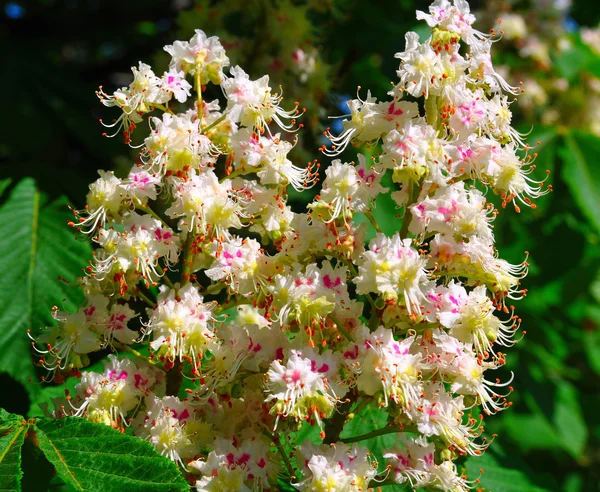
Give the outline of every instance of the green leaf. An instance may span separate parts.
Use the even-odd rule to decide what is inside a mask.
[[[0,409],[0,490],[5,491],[21,491],[21,479],[23,475],[21,464],[21,450],[28,427],[27,423],[21,416],[12,414]]]
[[[570,81],[581,77],[584,72],[588,72],[596,77],[600,77],[600,58],[596,52],[592,49],[590,45],[582,40],[580,36],[573,36],[570,40],[572,46],[553,57],[555,66],[559,74]]]
[[[575,46],[565,51],[555,58],[554,64],[561,76],[569,80],[574,79],[584,68],[590,64],[590,59],[587,52]]]
[[[32,360],[30,341],[26,333],[29,328],[35,334],[39,328],[52,323],[51,309],[54,304],[67,309],[78,306],[82,299],[82,294],[75,283],[70,285],[58,279],[59,276],[70,280],[79,274],[90,254],[90,247],[86,242],[78,241],[66,224],[69,215],[64,198],[46,205],[33,180],[28,178],[18,183],[0,208],[0,270],[2,274],[0,285],[0,371],[8,373],[28,388],[33,396],[39,389],[39,385],[27,383],[36,376]]]
[[[147,442],[137,438],[123,434],[107,426],[92,423],[76,417],[70,417],[58,420],[39,418],[35,424],[39,446],[47,458],[55,467],[58,475],[76,491],[85,491],[120,492],[126,490],[142,490],[146,492],[165,492],[188,491],[189,487],[175,464],[161,455]]]
[[[545,450],[561,448],[561,441],[554,428],[543,415],[537,414],[538,415],[510,413],[503,416],[503,425],[506,429],[508,435],[525,453],[530,450],[541,449]],[[523,435],[527,435],[527,439],[523,439]]]
[[[564,492],[579,492],[584,490],[583,483],[583,479],[581,474],[577,473],[572,473],[565,479],[564,488]]]
[[[340,435],[341,439],[360,436],[386,427],[389,416],[387,410],[379,407],[372,403],[363,409],[351,420],[345,425],[343,431]],[[383,457],[384,451],[392,447],[399,440],[400,433],[392,433],[370,438],[359,442],[359,445],[367,448],[378,462],[378,469],[381,473],[385,468],[385,463]]]
[[[390,194],[385,194],[381,193],[376,200],[376,205],[372,213],[377,224],[386,235],[391,236],[398,231],[401,224],[401,219],[397,218],[400,212],[395,201],[391,198]],[[367,224],[366,240],[369,241],[375,237],[377,233],[374,227],[365,215],[361,213],[357,213],[352,219],[356,224],[365,223]],[[382,186],[389,188],[393,190],[395,186],[392,180],[392,173],[388,172],[383,175],[381,182]],[[365,151],[367,158],[368,163],[370,155]]]
[[[572,131],[565,136],[565,146],[559,150],[565,164],[562,173],[562,177],[568,186],[582,212],[593,225],[600,231],[600,166],[596,165],[600,152],[600,139],[593,135]]]
[[[498,446],[495,445],[481,456],[469,458],[466,462],[466,468],[469,479],[473,480],[479,477],[481,482],[477,487],[484,487],[487,492],[544,492],[546,489],[537,486],[530,479],[530,473],[526,470],[518,469],[519,464],[504,455],[498,450]],[[479,470],[484,470],[482,475]]]
[[[600,374],[600,331],[597,329],[586,331],[583,334],[583,344],[586,355],[587,355],[588,363],[592,370],[596,372],[596,374]],[[594,318],[594,322],[598,323],[598,319],[600,319],[600,309],[593,305],[594,310],[591,312],[598,312],[599,318]],[[590,311],[589,307],[587,311]]]
[[[315,425],[311,425],[307,422],[303,422],[301,427],[298,431],[295,436],[295,441],[296,445],[300,445],[306,442],[309,442],[313,444],[318,445],[322,444],[323,440],[320,435],[321,429]]]
[[[588,432],[579,401],[579,396],[575,387],[565,381],[561,381],[558,386],[557,399],[553,420],[558,434],[561,438],[565,449],[575,458],[580,458],[583,454],[587,440]]]

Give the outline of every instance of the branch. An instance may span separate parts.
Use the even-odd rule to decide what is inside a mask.
[[[401,429],[399,427],[390,425],[383,428],[374,430],[365,434],[348,438],[341,439],[340,441],[344,443],[352,443],[361,441],[380,436],[394,433],[407,432],[412,432],[416,431],[416,428],[409,428],[405,427]]]

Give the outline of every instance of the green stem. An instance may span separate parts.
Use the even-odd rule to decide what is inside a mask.
[[[409,226],[412,218],[412,214],[409,209],[417,200],[421,189],[422,183],[418,183],[410,182],[409,187],[409,199],[407,204],[405,208],[405,212],[400,232],[400,238],[403,239],[407,238]]]
[[[135,294],[136,297],[138,297],[148,304],[149,308],[153,308],[156,306],[156,302],[152,300],[141,291],[138,288],[138,290]]]
[[[438,102],[438,96],[429,96],[425,101],[426,120],[428,124],[432,126],[437,129],[437,125],[439,113]]]
[[[128,352],[145,361],[155,367],[161,370],[165,371],[165,369],[162,365],[146,356],[142,354],[138,351],[127,345],[119,342],[116,346],[121,350]]]
[[[345,337],[348,341],[353,342],[355,342],[354,341],[352,337],[347,331],[341,322],[335,318],[332,314],[329,314],[328,317],[330,320],[334,322],[337,327],[337,328]]]
[[[174,113],[167,107],[161,104],[152,104],[152,105],[154,108],[162,110],[164,112],[166,112],[172,114]]]
[[[170,279],[168,278],[166,274],[163,277],[164,282],[168,285],[170,289],[175,290],[176,290],[174,285]]]
[[[200,65],[196,63],[196,69],[194,78],[195,82],[195,88],[197,93],[198,113],[198,117],[200,133],[202,133],[202,127],[201,129],[203,114],[203,106],[202,93],[201,78],[201,74]]]
[[[239,302],[237,299],[220,305],[216,308],[215,312],[221,312],[231,308],[240,306],[245,305],[252,305],[252,303],[250,302]]]
[[[294,470],[288,457],[281,443],[279,436],[276,432],[272,433],[265,427],[264,434],[274,443],[285,465],[289,475],[290,479],[295,478]]]
[[[216,120],[205,128],[201,130],[200,134],[205,134],[224,120],[225,120],[227,116],[228,115],[224,114]]]
[[[189,232],[184,245],[182,262],[183,266],[181,278],[181,286],[183,286],[190,282],[191,278],[191,271],[193,266],[194,260],[191,253],[191,247],[194,241],[194,234],[191,232]]]
[[[326,421],[325,426],[325,433],[324,444],[331,444],[335,443],[339,440],[348,416],[350,414],[352,405],[356,398],[356,391],[354,391],[347,397],[346,401],[336,408],[335,413],[331,418]]]
[[[227,175],[219,179],[219,183],[223,183],[225,180],[229,180],[234,178],[243,174],[247,174],[249,172],[245,169],[238,169]],[[254,170],[252,171],[258,171],[258,169]]]
[[[226,288],[223,284],[219,283],[215,284],[212,284],[206,288],[205,292],[203,293],[206,295],[213,295],[218,293],[224,288]]]
[[[384,435],[403,432],[411,432],[413,431],[412,427],[410,430],[406,428],[401,430],[396,426],[386,426],[386,427],[369,432],[361,435],[343,439],[341,439],[341,442],[346,443],[353,443]]]
[[[373,226],[378,233],[382,233],[382,231],[380,227],[376,221],[373,215],[369,212],[364,212],[365,217],[366,216]]]
[[[155,212],[147,205],[145,205],[138,199],[136,199],[136,203],[135,205],[136,209],[142,212],[146,213],[150,215],[155,219],[160,221],[163,225],[164,226],[170,229],[170,226]]]

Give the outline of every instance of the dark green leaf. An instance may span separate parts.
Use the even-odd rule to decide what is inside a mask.
[[[92,423],[79,418],[70,417],[59,420],[39,418],[35,424],[39,446],[49,461],[55,466],[57,474],[76,491],[100,491],[104,492],[132,490],[141,490],[145,492],[188,491],[189,487],[175,464],[166,458],[159,455],[150,444],[138,438],[126,435],[107,426]]]
[[[600,374],[600,331],[596,330],[585,332],[583,336],[584,346],[585,351],[587,356],[588,362],[592,370],[596,372],[596,374]]]
[[[26,333],[29,328],[34,334],[40,328],[52,322],[51,306],[72,307],[80,303],[82,294],[75,284],[69,285],[57,278],[73,279],[85,264],[91,250],[86,242],[78,241],[66,224],[69,214],[64,200],[58,200],[46,206],[32,179],[23,179],[12,191],[0,209],[0,268],[3,273],[0,285],[0,371],[5,371],[27,387],[32,395],[38,391],[39,385],[28,385],[29,379],[36,378],[31,355],[31,345]]]
[[[554,417],[554,422],[558,435],[561,437],[564,447],[573,457],[578,458],[582,456],[587,440],[588,432],[579,401],[579,396],[575,387],[563,380],[558,386],[556,407]]]
[[[569,187],[572,194],[583,213],[596,228],[600,231],[600,166],[596,165],[600,152],[600,139],[593,135],[576,132],[571,132],[565,136],[565,147],[561,148],[560,152],[565,164],[561,175]]]

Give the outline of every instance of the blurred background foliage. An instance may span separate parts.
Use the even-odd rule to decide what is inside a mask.
[[[101,83],[109,90],[129,83],[129,67],[139,60],[152,63],[158,73],[167,62],[161,48],[175,39],[189,39],[196,28],[221,37],[232,63],[242,65],[254,78],[269,72],[273,88],[281,84],[289,105],[297,99],[307,110],[294,154],[298,164],[317,158],[324,127],[340,123],[326,116],[345,114],[345,101],[355,95],[358,85],[384,99],[398,64],[393,55],[404,48],[404,32],[416,27],[414,10],[426,10],[430,0],[399,0],[383,2],[352,0],[254,0],[193,1],[23,0],[3,3],[0,41],[4,47],[0,89],[5,96],[0,154],[0,267],[4,273],[0,283],[0,375],[2,408],[25,415],[39,414],[39,402],[61,394],[65,388],[28,381],[37,377],[24,330],[48,322],[51,305],[77,303],[77,293],[57,277],[72,280],[86,263],[89,250],[60,231],[70,214],[61,195],[80,208],[97,169],[118,169],[136,156],[116,139],[102,139],[98,118],[110,116],[93,94]],[[529,295],[515,306],[527,333],[520,345],[509,351],[507,368],[515,373],[512,410],[488,419],[487,432],[500,434],[485,457],[466,463],[471,477],[483,466],[482,485],[497,492],[516,490],[600,490],[600,103],[600,10],[584,0],[483,0],[470,2],[485,31],[502,19],[503,38],[494,45],[494,58],[510,82],[522,81],[525,91],[514,108],[514,125],[526,132],[537,156],[539,178],[549,168],[555,192],[539,201],[537,208],[502,212],[494,225],[500,256],[518,264],[528,250],[531,270],[524,283]],[[395,212],[392,200],[379,202],[376,215],[384,230],[394,230]],[[41,252],[35,243],[45,240],[49,245]],[[310,199],[293,196],[298,206]],[[15,204],[23,217],[15,215]]]

